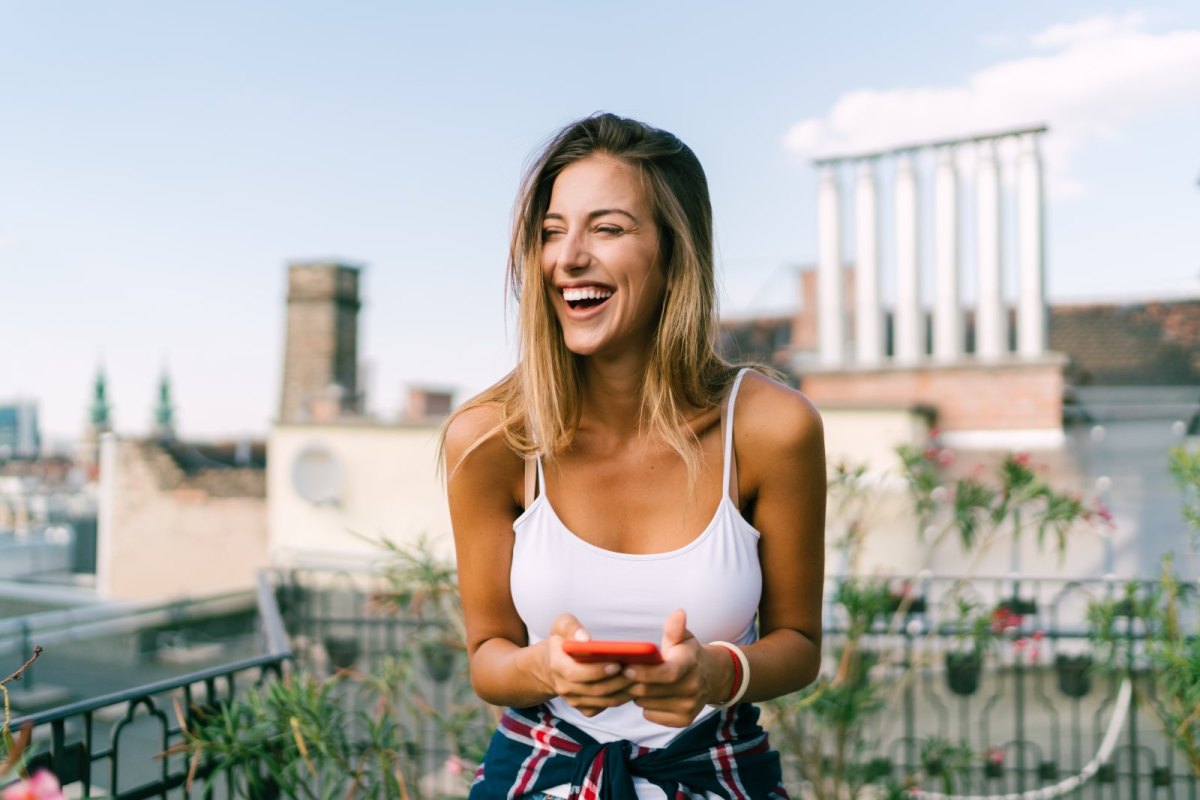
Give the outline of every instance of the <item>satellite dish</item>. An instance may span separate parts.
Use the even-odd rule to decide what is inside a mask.
[[[322,445],[315,444],[304,447],[294,459],[292,469],[292,484],[298,494],[304,499],[314,504],[338,504],[342,477],[342,469],[340,463],[329,449]]]

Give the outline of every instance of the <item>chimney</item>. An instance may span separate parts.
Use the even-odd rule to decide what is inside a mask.
[[[279,415],[280,423],[310,420],[315,403],[322,417],[354,415],[361,411],[357,372],[358,358],[357,354],[360,267],[336,262],[293,262],[288,265],[287,317],[283,377]],[[330,410],[330,387],[336,385],[341,391],[336,400],[338,407]]]

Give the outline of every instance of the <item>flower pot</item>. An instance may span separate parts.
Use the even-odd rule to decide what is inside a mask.
[[[923,595],[918,594],[907,598],[906,614],[915,614],[924,613],[927,609],[926,601]],[[887,599],[885,609],[888,614],[894,614],[899,611],[906,601],[906,595],[890,594]]]
[[[973,694],[978,690],[982,671],[982,658],[978,652],[974,651],[966,652],[952,652],[946,654],[946,672],[948,687],[955,694],[962,696],[968,696]]]
[[[360,649],[358,639],[352,636],[331,635],[324,637],[324,645],[331,664],[336,669],[348,669],[354,666],[360,654]]]
[[[1076,655],[1058,654],[1055,660],[1055,665],[1059,689],[1064,695],[1074,698],[1081,698],[1089,693],[1091,686],[1091,676],[1090,672],[1093,661],[1091,656],[1085,653]]]
[[[430,678],[439,683],[444,682],[450,678],[453,674],[456,662],[456,650],[451,646],[441,641],[430,641],[423,644],[421,648],[422,657],[425,668]]]
[[[866,773],[869,782],[875,782],[891,777],[893,767],[891,759],[884,757],[875,757],[868,762]]]
[[[1034,615],[1037,611],[1037,604],[1035,600],[1031,598],[1012,597],[1000,602],[999,607],[1008,609],[1009,612],[1024,617]]]

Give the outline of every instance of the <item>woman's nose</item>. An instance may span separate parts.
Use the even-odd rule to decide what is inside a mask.
[[[585,237],[578,233],[572,232],[564,236],[560,243],[561,247],[558,256],[559,263],[565,270],[577,271],[586,268],[590,262],[591,256]]]

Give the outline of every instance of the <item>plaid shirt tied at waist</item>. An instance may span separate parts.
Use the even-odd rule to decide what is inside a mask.
[[[511,800],[566,784],[570,786],[570,800],[637,800],[633,777],[645,778],[672,800],[704,799],[710,794],[731,800],[785,800],[788,796],[782,784],[779,754],[770,749],[766,732],[757,724],[760,710],[747,702],[717,711],[677,736],[666,748],[647,748],[622,740],[602,744],[578,728],[556,717],[543,704],[525,709],[509,709],[502,718],[470,790],[469,800]]]

